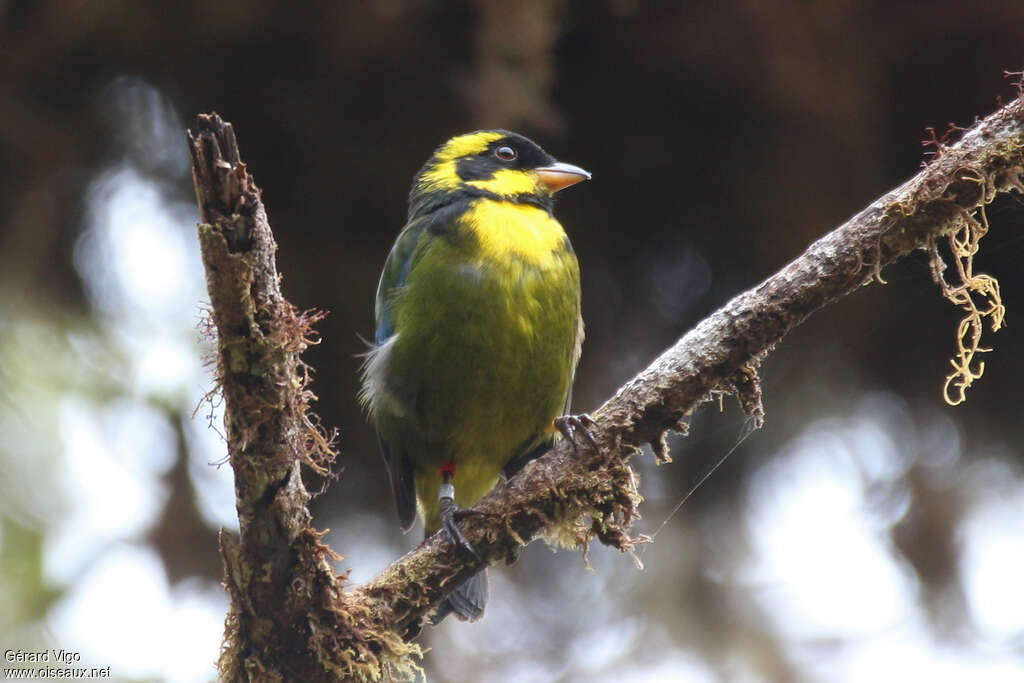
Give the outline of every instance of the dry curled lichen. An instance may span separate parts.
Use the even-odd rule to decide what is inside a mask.
[[[975,355],[992,350],[980,346],[986,318],[992,332],[998,331],[1004,322],[1005,309],[1001,299],[998,280],[991,275],[974,272],[973,260],[979,249],[979,242],[988,230],[988,222],[983,205],[976,211],[979,218],[965,211],[962,228],[946,236],[955,266],[955,280],[951,283],[946,277],[947,266],[940,256],[937,239],[929,239],[930,258],[933,277],[947,300],[961,308],[964,314],[957,327],[956,335],[957,353],[950,361],[953,371],[947,375],[943,387],[943,398],[950,405],[957,405],[966,401],[966,390],[984,373],[985,362],[975,359]]]
[[[958,405],[966,401],[966,390],[984,374],[985,363],[975,356],[993,350],[980,346],[986,319],[992,332],[998,331],[1003,325],[1005,313],[998,280],[991,275],[974,272],[974,257],[978,253],[981,238],[987,234],[989,227],[985,208],[995,197],[999,188],[1024,192],[1020,163],[1021,146],[1017,140],[1012,140],[1000,149],[994,148],[985,164],[969,163],[953,170],[942,192],[958,210],[960,219],[957,229],[944,235],[955,267],[952,279],[946,276],[947,266],[939,252],[939,236],[930,235],[927,242],[933,279],[940,288],[944,297],[962,310],[963,314],[956,328],[955,339],[957,348],[955,356],[949,360],[953,370],[945,378],[942,391],[944,400],[950,405]],[[949,128],[941,138],[937,137],[934,129],[928,128],[930,138],[922,142],[938,162],[950,148],[947,141],[952,136],[966,131],[950,123]],[[1015,78],[1018,94],[1024,94],[1024,74],[1007,72],[1005,76]],[[959,200],[971,197],[967,204]],[[1005,108],[1001,115],[1007,115]]]

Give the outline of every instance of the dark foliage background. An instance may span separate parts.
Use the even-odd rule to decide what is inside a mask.
[[[575,409],[592,409],[704,315],[783,265],[811,241],[917,170],[926,126],[966,125],[1015,93],[1001,72],[1022,66],[1020,2],[796,2],[784,0],[718,3],[605,1],[248,3],[0,2],[0,359],[0,597],[0,644],[12,648],[71,647],[125,679],[210,677],[222,604],[215,530],[230,521],[230,488],[202,416],[191,414],[205,386],[195,325],[203,298],[182,129],[195,113],[215,110],[235,124],[244,157],[265,192],[287,296],[301,308],[327,308],[322,344],[309,351],[323,423],[340,428],[341,479],[316,501],[317,519],[357,580],[371,575],[419,538],[400,535],[382,463],[356,400],[359,355],[372,328],[372,301],[379,269],[402,222],[410,179],[436,145],[456,133],[483,127],[514,128],[594,173],[594,181],[566,192],[557,209],[582,263],[587,338],[575,390]],[[517,566],[493,572],[494,603],[481,625],[446,624],[425,634],[431,680],[940,680],[1019,680],[1024,673],[1024,593],[1010,570],[1024,560],[1020,387],[1024,379],[1024,339],[1015,323],[1024,289],[1021,203],[1016,199],[996,203],[976,268],[1000,278],[1010,325],[988,339],[987,372],[961,407],[947,407],[940,394],[958,316],[933,286],[923,254],[885,272],[886,280],[817,315],[773,353],[763,367],[768,425],[746,441],[670,516],[694,483],[733,446],[744,425],[737,406],[705,406],[693,419],[692,437],[675,445],[675,464],[655,469],[648,455],[637,463],[646,500],[638,532],[658,533],[638,573],[631,561],[596,548],[590,574],[576,555],[531,547]],[[125,655],[125,635],[159,623],[160,646]]]

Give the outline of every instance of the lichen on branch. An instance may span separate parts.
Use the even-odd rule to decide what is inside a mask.
[[[945,236],[954,261],[956,282],[952,284],[945,275],[947,267],[939,252],[938,238],[930,239],[928,247],[933,278],[947,300],[962,309],[964,314],[957,326],[955,337],[957,348],[956,355],[950,362],[954,370],[946,376],[942,391],[943,399],[952,407],[966,401],[966,390],[984,374],[985,362],[975,361],[975,355],[992,351],[981,346],[985,320],[989,321],[990,330],[996,333],[1002,326],[1005,315],[998,279],[990,275],[974,272],[974,258],[980,248],[980,240],[988,231],[987,216],[983,206],[977,209],[975,214],[965,214],[962,228]]]
[[[331,436],[310,413],[310,371],[299,355],[317,340],[312,329],[320,313],[301,313],[281,295],[274,255],[276,248],[258,188],[240,158],[232,127],[214,114],[197,118],[195,133],[188,134],[196,192],[203,222],[199,226],[200,249],[206,272],[212,322],[216,343],[216,382],[224,398],[227,448],[234,475],[240,539],[222,530],[220,540],[230,604],[218,668],[222,680],[316,681],[355,678],[375,680],[388,665],[404,675],[415,670],[409,656],[420,651],[385,628],[358,630],[345,627],[351,614],[339,609],[344,578],[335,574],[334,565],[340,558],[322,542],[323,533],[314,529],[300,472],[301,464],[326,475],[335,456]]]

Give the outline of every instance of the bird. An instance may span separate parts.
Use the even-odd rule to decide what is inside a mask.
[[[581,167],[557,161],[529,138],[496,128],[457,135],[437,148],[415,177],[409,194],[407,219],[385,261],[375,296],[375,337],[362,366],[360,398],[374,426],[390,480],[402,529],[408,531],[419,515],[428,537],[443,527],[454,543],[475,554],[458,529],[459,511],[475,503],[498,483],[548,448],[559,431],[571,440],[580,429],[591,439],[589,415],[567,415],[574,376],[584,338],[579,264],[566,232],[553,214],[555,192],[592,177]],[[477,621],[483,614],[488,595],[486,573],[482,570],[460,585],[434,610],[434,625],[452,612],[461,620]]]

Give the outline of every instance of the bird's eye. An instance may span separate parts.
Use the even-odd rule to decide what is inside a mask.
[[[517,157],[517,152],[512,147],[505,145],[507,146],[502,146],[496,149],[495,154],[498,158],[504,161],[514,161]]]

